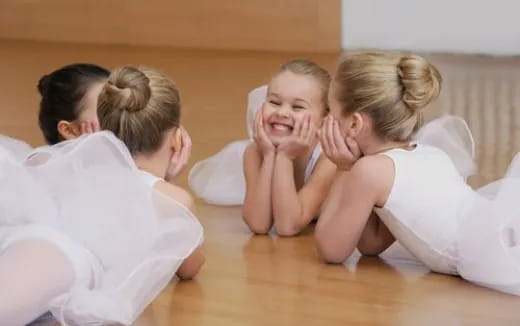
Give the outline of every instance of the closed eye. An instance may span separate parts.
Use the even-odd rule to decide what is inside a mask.
[[[273,105],[277,106],[281,105],[281,102],[273,100],[270,100],[269,103]]]
[[[303,106],[299,105],[295,105],[294,104],[293,109],[298,110],[302,110],[307,109]]]

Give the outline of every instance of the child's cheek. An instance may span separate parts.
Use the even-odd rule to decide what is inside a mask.
[[[339,126],[341,133],[343,137],[351,137],[353,136],[353,132],[352,128],[346,127],[346,124],[340,120],[339,122]]]

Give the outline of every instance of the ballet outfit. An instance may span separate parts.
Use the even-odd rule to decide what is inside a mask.
[[[196,163],[190,171],[188,179],[190,188],[198,197],[211,204],[222,205],[243,205],[245,198],[246,185],[243,170],[243,164],[245,149],[253,140],[253,126],[258,111],[262,106],[267,95],[267,85],[253,89],[248,95],[248,100],[246,118],[246,123],[249,139],[236,141],[225,146],[221,151],[210,157]],[[457,162],[457,166],[463,175],[470,175],[475,169],[472,155],[474,151],[474,142],[468,127],[464,120],[451,116],[447,116],[434,120],[423,127],[416,137],[420,142],[442,148]],[[308,167],[316,163],[311,160]]]
[[[520,154],[513,160],[508,172],[504,178],[476,191],[466,184],[465,177],[455,164],[468,161],[469,156],[463,161],[463,151],[459,152],[458,161],[453,159],[444,151],[436,147],[417,143],[413,150],[393,149],[381,154],[390,158],[394,162],[395,176],[393,186],[384,206],[375,209],[376,213],[401,245],[434,272],[456,275],[476,284],[511,294],[520,295],[520,209],[517,203],[518,192],[520,188]]]
[[[64,325],[100,325],[117,324],[130,325],[146,307],[168,284],[181,264],[203,242],[203,233],[201,225],[188,209],[178,202],[154,189],[155,183],[162,180],[137,168],[125,145],[110,132],[104,131],[54,145],[31,149],[23,143],[5,137],[0,140],[0,254],[12,246],[24,241],[38,239],[50,243],[60,250],[70,263],[74,273],[74,282],[68,290],[52,299],[48,305],[48,309],[57,321]],[[13,274],[13,282],[24,282],[18,279]]]
[[[188,180],[190,188],[198,197],[211,204],[227,206],[241,205],[244,203],[246,187],[243,166],[244,154],[248,145],[253,142],[253,127],[257,112],[263,105],[267,92],[267,86],[261,86],[251,91],[248,96],[248,101],[246,121],[249,139],[236,141],[227,145],[218,153],[208,158],[194,164],[193,168],[189,172]],[[320,144],[318,143],[313,150],[311,157],[307,164],[304,177],[305,182],[309,179],[320,156],[322,151]]]

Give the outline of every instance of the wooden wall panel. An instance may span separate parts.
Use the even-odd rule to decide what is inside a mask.
[[[0,5],[0,38],[66,42],[166,46],[216,49],[332,52],[340,50],[340,0],[201,0],[179,1],[153,0],[148,1],[128,0],[106,0],[102,1],[84,0],[1,0]]]

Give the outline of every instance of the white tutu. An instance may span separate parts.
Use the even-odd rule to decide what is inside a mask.
[[[40,237],[56,244],[70,260],[76,273],[76,282],[68,292],[55,298],[48,307],[58,321],[67,325],[103,325],[117,323],[130,325],[168,283],[182,262],[202,242],[202,229],[200,224],[185,207],[155,190],[143,181],[132,158],[124,145],[109,132],[102,132],[52,146],[34,150],[26,160],[20,162],[9,150],[0,147],[0,181],[3,186],[0,190],[0,250],[21,239]]]
[[[10,156],[16,160],[21,160],[27,157],[28,154],[32,151],[32,147],[26,143],[22,141],[2,135],[0,135],[0,148],[8,152]]]
[[[464,177],[470,176],[476,172],[475,157],[475,146],[473,137],[469,128],[465,120],[459,117],[446,115],[431,121],[422,127],[413,139],[420,143],[438,148],[444,151],[450,157],[460,174]]]
[[[198,197],[211,204],[222,205],[242,205],[245,199],[246,186],[243,171],[243,159],[245,150],[252,140],[253,136],[253,127],[256,115],[265,100],[267,92],[267,86],[264,85],[253,90],[248,94],[248,100],[246,121],[249,140],[242,140],[231,143],[226,146],[218,153],[206,159],[196,163],[190,171],[188,179],[190,188]]]
[[[264,85],[253,90],[248,95],[248,100],[246,120],[249,140],[236,141],[226,146],[216,154],[195,164],[189,174],[189,186],[197,196],[209,203],[220,205],[242,205],[245,198],[245,178],[243,172],[243,158],[246,147],[252,141],[253,133],[253,126],[256,115],[265,100],[267,93],[267,86]],[[475,172],[474,158],[475,152],[475,147],[472,135],[464,119],[452,116],[444,116],[428,123],[421,129],[414,139],[415,141],[440,148],[448,154],[454,162],[461,174],[466,177]]]
[[[520,154],[517,154],[511,164],[506,176],[502,179],[484,187],[485,192],[482,196],[482,189],[478,192],[468,206],[464,208],[464,218],[459,230],[457,239],[458,243],[458,271],[463,278],[472,282],[491,288],[520,296],[520,207],[517,202],[520,191]]]

